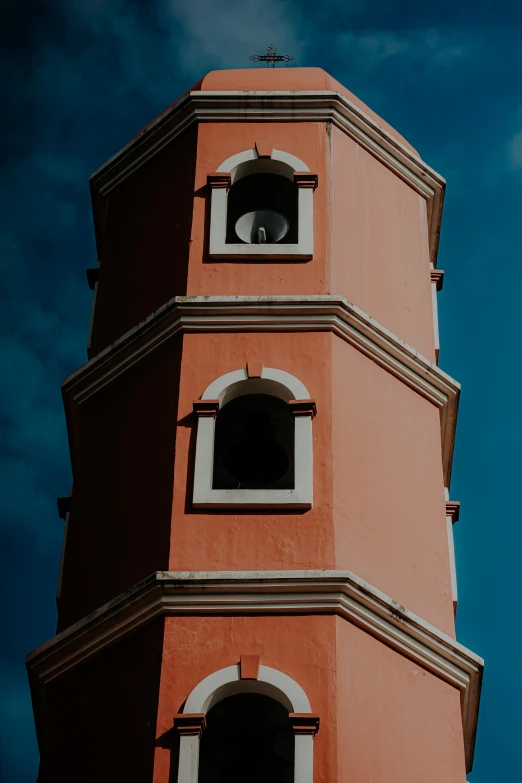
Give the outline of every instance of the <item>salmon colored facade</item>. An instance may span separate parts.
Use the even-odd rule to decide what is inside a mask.
[[[293,734],[293,758],[283,779],[304,783],[464,783],[472,765],[483,661],[455,641],[456,580],[451,527],[459,512],[448,493],[460,386],[438,368],[436,293],[443,283],[436,256],[445,183],[395,131],[324,71],[312,67],[212,72],[148,126],[91,178],[99,267],[89,273],[95,297],[87,363],[63,382],[74,481],[71,497],[59,502],[66,528],[58,592],[58,634],[27,658],[42,760],[38,782],[112,780],[196,783],[214,707],[250,693],[283,705]],[[232,484],[217,479],[225,413],[262,397],[276,401],[291,425],[286,473],[273,480],[244,479],[230,468]],[[299,218],[285,217],[288,242],[264,242],[265,227],[252,230],[250,242],[241,244],[233,210],[245,203],[261,204],[261,181],[287,188]],[[254,427],[244,453],[279,445]],[[198,781],[236,780],[202,766]],[[263,203],[267,231],[276,212]],[[235,455],[243,435],[222,453]]]

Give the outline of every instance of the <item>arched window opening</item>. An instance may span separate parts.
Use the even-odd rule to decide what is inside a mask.
[[[259,155],[257,144],[255,149],[244,150],[229,157],[219,165],[216,171],[207,175],[207,182],[211,190],[209,256],[214,259],[273,261],[277,260],[306,261],[313,258],[314,192],[318,184],[318,176],[310,171],[306,163],[291,153],[273,148],[269,155]]]
[[[213,489],[293,489],[295,485],[295,447],[294,420],[287,402],[269,394],[247,394],[235,398],[223,406],[217,417],[215,429],[213,475]]]
[[[298,240],[298,187],[293,181],[281,175],[270,173],[254,173],[237,180],[230,189],[228,196],[226,243],[263,244],[276,244],[280,242],[287,244],[296,244]]]
[[[294,783],[294,737],[288,712],[282,704],[267,696],[254,693],[244,693],[227,697],[216,704],[207,715],[207,728],[201,738],[198,783],[274,783]]]
[[[194,475],[193,504],[194,508],[278,508],[282,506],[307,509],[313,505],[313,453],[312,420],[316,413],[316,405],[303,383],[290,373],[261,365],[260,375],[245,369],[235,370],[216,378],[193,404],[197,419],[197,430]]]

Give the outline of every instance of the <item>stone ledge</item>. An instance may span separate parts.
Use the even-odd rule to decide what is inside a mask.
[[[467,770],[471,769],[474,749],[483,667],[482,659],[439,630],[348,571],[307,571],[231,572],[157,572],[35,650],[29,655],[26,663],[34,689],[61,676],[102,649],[158,617],[192,615],[335,614],[352,623],[383,643],[414,662],[460,692]]]
[[[444,483],[450,485],[460,385],[439,368],[345,298],[333,295],[316,296],[283,296],[263,297],[257,296],[175,297],[113,343],[68,377],[61,385],[71,441],[71,455],[74,465],[78,406],[169,340],[184,333],[243,332],[295,332],[330,331],[348,343],[436,406],[440,413]]]
[[[345,96],[335,91],[316,91],[193,91],[183,96],[92,175],[90,180],[97,243],[103,234],[106,216],[104,202],[109,193],[160,150],[193,125],[202,122],[289,122],[329,122],[356,141],[359,145],[392,171],[423,197],[427,203],[430,258],[436,266],[445,186],[445,180],[415,154]]]

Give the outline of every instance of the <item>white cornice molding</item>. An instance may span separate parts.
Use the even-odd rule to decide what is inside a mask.
[[[74,446],[75,408],[168,340],[184,332],[332,331],[436,406],[440,410],[443,466],[445,487],[450,484],[460,385],[432,363],[343,297],[325,295],[321,296],[226,297],[175,297],[80,368],[64,381],[62,387],[72,442]]]
[[[450,637],[405,608],[349,571],[304,571],[222,572],[158,572],[64,631],[28,655],[27,664],[33,686],[43,685],[59,677],[106,646],[117,641],[155,618],[167,616],[223,614],[336,614],[352,623],[460,691],[467,767],[469,772],[472,764],[483,668],[483,660]]]
[[[91,187],[94,203],[101,197],[105,197],[127,177],[192,124],[202,122],[330,122],[348,135],[417,191],[427,202],[430,254],[432,262],[436,264],[445,186],[445,180],[414,153],[346,97],[335,91],[258,91],[246,92],[224,91],[193,91],[184,96],[161,115],[91,176]],[[95,205],[95,220],[98,209]]]

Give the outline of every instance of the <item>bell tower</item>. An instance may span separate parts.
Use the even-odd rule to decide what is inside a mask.
[[[57,598],[58,634],[27,657],[41,757],[39,782],[233,783],[244,780],[277,783],[464,783],[472,765],[483,661],[455,641],[456,579],[451,528],[460,508],[448,496],[460,385],[438,368],[437,295],[444,273],[436,267],[444,181],[397,132],[324,71],[314,68],[215,70],[162,113],[90,178],[99,264],[87,272],[94,299],[87,362],[62,383],[74,481],[71,496],[59,500],[65,535]]]

